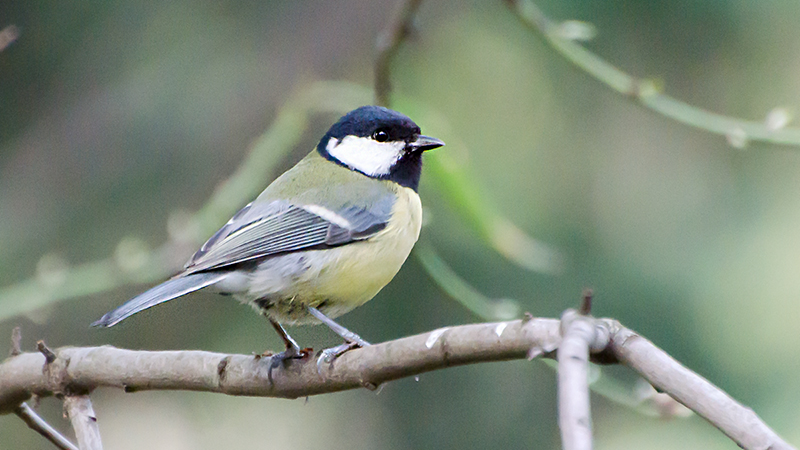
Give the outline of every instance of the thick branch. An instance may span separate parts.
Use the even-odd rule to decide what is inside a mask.
[[[0,365],[0,414],[14,412],[20,404],[33,395],[84,395],[101,386],[121,387],[128,392],[140,390],[186,390],[216,392],[235,395],[294,398],[363,387],[373,389],[385,382],[451,366],[541,356],[552,357],[561,340],[558,319],[532,319],[449,327],[347,352],[319,373],[313,357],[288,362],[288,367],[273,372],[274,384],[268,381],[269,359],[252,356],[223,354],[199,351],[169,351],[157,352],[124,350],[111,347],[54,349],[55,359],[47,364],[43,353],[25,353],[9,358]],[[650,342],[612,320],[598,318],[595,322],[596,339],[591,343],[592,361],[603,363],[621,362],[631,367],[656,388],[668,394],[709,421],[745,449],[793,449],[779,437],[750,410],[701,377],[684,367]],[[597,348],[597,342],[610,342],[605,349]],[[603,333],[609,333],[610,339],[602,338]]]
[[[555,350],[560,340],[557,319],[532,319],[527,321],[476,324],[444,328],[432,332],[374,345],[345,353],[329,366],[323,365],[319,374],[313,357],[289,361],[287,367],[273,372],[274,383],[269,383],[267,375],[270,361],[266,358],[243,355],[229,355],[200,351],[130,351],[111,347],[54,349],[57,358],[48,365],[42,353],[26,353],[10,358],[0,365],[0,413],[9,412],[32,395],[46,396],[61,393],[85,394],[100,386],[120,387],[129,392],[141,390],[186,390],[215,392],[237,395],[294,398],[362,387],[373,389],[384,382],[456,365],[524,358],[530,349],[535,347],[546,353]]]

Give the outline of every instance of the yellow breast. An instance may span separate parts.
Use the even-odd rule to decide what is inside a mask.
[[[309,269],[293,283],[291,296],[267,312],[277,320],[290,324],[317,323],[314,319],[305,312],[304,306],[315,306],[329,317],[335,318],[372,299],[395,276],[410,253],[419,236],[422,220],[422,210],[419,195],[411,189],[394,184],[397,198],[393,206],[391,219],[385,228],[369,239],[329,249],[305,252]]]

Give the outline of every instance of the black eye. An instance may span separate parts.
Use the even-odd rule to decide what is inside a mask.
[[[386,142],[389,138],[389,134],[384,130],[377,130],[373,133],[372,138],[375,140],[379,142]]]

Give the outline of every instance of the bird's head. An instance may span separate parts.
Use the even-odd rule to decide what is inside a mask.
[[[334,162],[373,178],[386,179],[416,190],[421,172],[421,155],[423,151],[442,147],[445,143],[435,138],[422,135],[419,126],[406,116],[393,110],[377,106],[363,106],[348,113],[339,119],[329,130],[319,143],[317,149],[322,156]]]

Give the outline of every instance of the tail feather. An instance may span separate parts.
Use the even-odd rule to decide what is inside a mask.
[[[156,305],[182,296],[213,284],[226,277],[226,273],[198,273],[171,279],[135,297],[114,310],[107,313],[91,325],[95,326],[110,327],[138,312]]]

